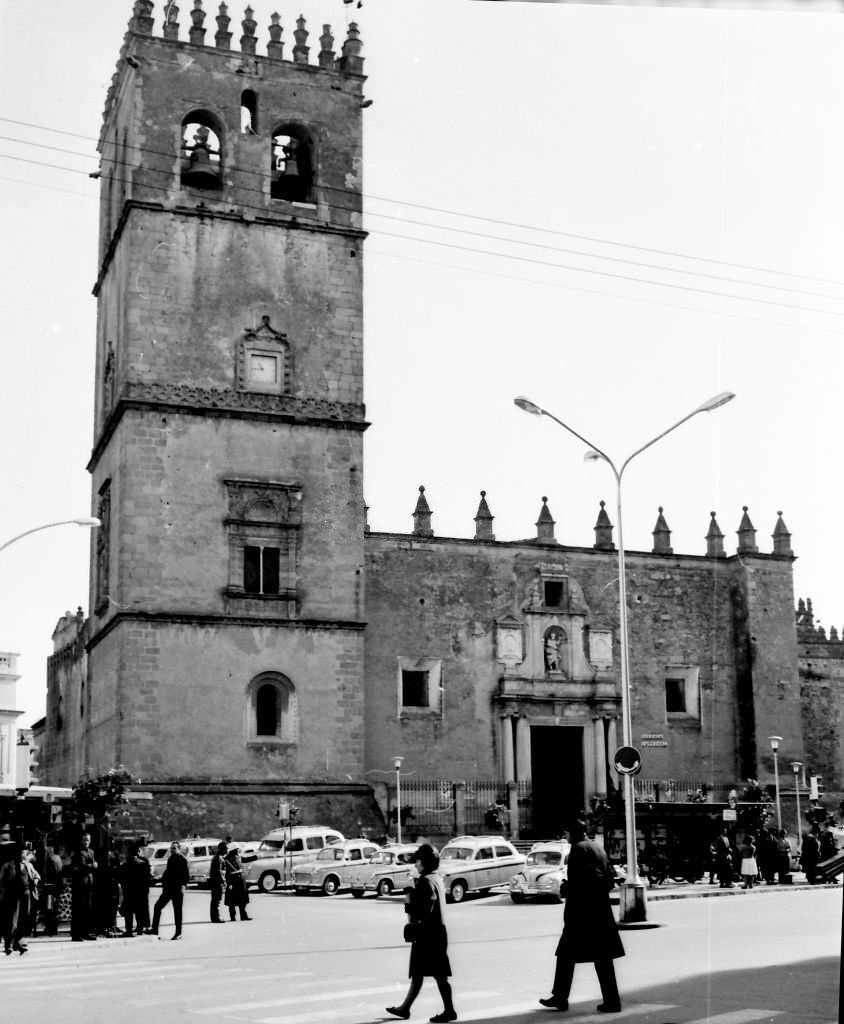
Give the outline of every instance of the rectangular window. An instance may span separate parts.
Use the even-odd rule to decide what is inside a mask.
[[[323,842],[321,837],[317,836],[306,837],[306,845],[309,850],[319,850],[323,848]]]
[[[564,589],[564,583],[561,581],[552,581],[546,580],[544,583],[544,603],[546,607],[561,607],[563,603]]]
[[[686,714],[685,678],[667,678],[665,681],[666,711],[669,713],[677,713]]]
[[[404,707],[414,707],[425,708],[429,707],[429,696],[428,691],[429,673],[425,671],[402,669],[402,697],[401,702]]]
[[[261,547],[247,544],[244,548],[243,567],[243,588],[246,593],[255,594],[278,594],[280,583],[280,549],[276,547]]]
[[[295,838],[289,840],[286,845],[287,852],[301,852],[303,848],[301,838]]]
[[[397,661],[397,713],[399,717],[441,717],[444,712],[444,699],[442,661],[437,658],[424,658],[398,656]]]
[[[699,728],[701,719],[699,669],[695,667],[685,666],[668,666],[664,677],[666,718],[675,725]]]

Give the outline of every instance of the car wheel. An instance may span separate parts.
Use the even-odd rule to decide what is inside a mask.
[[[364,890],[354,889],[352,893],[353,898],[358,899],[363,898],[364,894]]]
[[[449,895],[452,903],[459,903],[464,900],[466,893],[466,884],[462,881],[454,881],[451,886]]]
[[[275,891],[279,883],[279,876],[274,872],[269,871],[261,874],[258,881],[258,887],[262,892],[269,893]]]
[[[329,876],[323,881],[322,890],[325,896],[331,896],[337,893],[339,888],[339,879],[335,876]]]
[[[511,901],[514,903],[523,903],[525,899],[524,894],[512,892],[510,895]]]
[[[566,881],[563,881],[560,886],[557,898],[558,902],[562,902],[562,901],[567,895],[568,886]]]
[[[376,895],[378,897],[385,897],[390,895],[393,890],[393,883],[388,879],[383,879],[377,884]]]

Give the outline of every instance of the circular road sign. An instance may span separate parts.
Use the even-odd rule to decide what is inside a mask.
[[[619,774],[626,775],[633,775],[637,773],[641,770],[641,756],[639,750],[632,746],[622,746],[615,752],[614,759],[614,768]]]

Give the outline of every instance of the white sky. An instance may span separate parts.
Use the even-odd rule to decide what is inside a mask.
[[[548,495],[561,543],[590,546],[600,498],[614,515],[614,485],[607,466],[582,462],[583,447],[553,423],[517,412],[512,396],[526,393],[620,460],[717,391],[733,390],[737,400],[710,415],[695,418],[632,464],[625,479],[625,539],[629,549],[650,550],[658,505],[664,505],[675,551],[703,554],[710,510],[716,511],[729,553],[746,504],[765,552],[780,508],[793,537],[797,596],[811,596],[822,623],[843,626],[840,439],[844,300],[844,15],[431,0],[366,0],[358,12],[373,106],[365,111],[366,275],[366,493],[372,529],[409,532],[419,484],[424,484],[438,535],[472,537],[479,490],[486,489],[498,540],[531,537],[543,495]],[[87,459],[91,449],[97,219],[96,142],[105,95],[132,6],[131,0],[93,0],[82,7],[59,0],[0,1],[0,170],[2,358],[0,543],[34,525],[91,513]],[[0,552],[0,649],[20,652],[22,725],[42,715],[50,635],[60,614],[87,603],[88,532],[71,526],[45,531]],[[322,23],[333,24],[339,52],[348,11],[340,0],[254,0],[261,53],[271,12],[280,10],[289,58],[299,6],[308,20],[314,62]],[[229,3],[236,46],[242,5]],[[213,38],[216,3],[208,1],[207,39]],[[182,0],[182,37],[186,39],[191,2]]]

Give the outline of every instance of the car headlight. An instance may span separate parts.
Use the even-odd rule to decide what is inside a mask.
[[[511,880],[511,884],[525,884],[527,880],[525,875],[522,873],[517,873]]]

